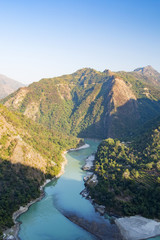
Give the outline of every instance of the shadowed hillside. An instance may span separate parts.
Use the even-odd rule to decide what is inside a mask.
[[[35,168],[23,165],[20,163],[13,164],[9,161],[2,159],[0,159],[0,196],[1,194],[0,203],[0,231],[4,230],[7,227],[11,227],[13,224],[12,216],[13,212],[18,210],[20,205],[22,206],[26,205],[30,201],[39,197],[40,193],[39,187],[43,182],[45,178],[45,177],[44,173],[39,170]]]

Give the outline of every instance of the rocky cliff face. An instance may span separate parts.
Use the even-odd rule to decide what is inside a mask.
[[[107,133],[107,137],[116,137],[123,136],[124,131],[124,135],[128,129],[129,128],[132,132],[135,126],[136,128],[136,124],[138,124],[140,116],[139,115],[139,111],[138,106],[137,99],[135,95],[129,86],[120,78],[115,78],[114,81],[111,93],[111,98],[109,103],[111,107],[110,106],[110,110],[107,115],[106,113],[105,120],[105,124]]]
[[[123,138],[132,135],[136,128],[142,125],[146,122],[156,117],[160,114],[160,106],[159,102],[160,96],[160,88],[152,82],[153,74],[151,74],[151,78],[147,74],[147,79],[151,80],[146,80],[146,72],[150,71],[150,66],[149,69],[138,70],[129,73],[123,72],[114,73],[108,70],[101,72],[87,68],[79,70],[72,74],[50,79],[43,79],[37,83],[33,83],[29,87],[20,89],[2,102],[8,107],[11,107],[23,113],[28,117],[53,129],[70,134],[76,135],[82,137],[97,137],[101,138],[112,137],[118,137]]]

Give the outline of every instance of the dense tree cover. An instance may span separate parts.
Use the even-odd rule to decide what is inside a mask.
[[[160,149],[160,127],[145,135],[145,142],[143,136],[138,145],[129,143],[121,143],[119,140],[109,139],[104,140],[99,146],[96,156],[95,167],[95,172],[97,173],[99,182],[96,187],[90,189],[93,198],[100,203],[105,205],[108,211],[111,213],[122,215],[131,215],[138,214],[147,217],[160,219]]]
[[[29,202],[32,199],[38,198],[40,193],[39,189],[40,184],[41,185],[45,178],[44,174],[36,169],[21,165],[22,164],[13,164],[10,162],[3,159],[0,159],[0,212],[0,230],[2,230],[13,225],[12,215],[14,211],[18,210],[20,205],[23,206]]]
[[[36,150],[43,156],[48,159],[48,165],[53,159],[56,164],[57,164],[57,168],[55,174],[53,175],[56,175],[60,169],[60,164],[63,160],[61,154],[62,150],[71,148],[75,147],[78,143],[78,139],[74,137],[65,135],[56,131],[48,130],[47,128],[40,124],[35,123],[35,122],[30,119],[25,117],[23,114],[10,111],[5,107],[1,105],[0,106],[0,115],[2,115],[6,120],[9,123],[16,129],[22,139]],[[0,150],[0,154],[2,155],[2,151],[5,144],[5,143],[12,133],[3,135],[2,134],[0,141],[1,145],[3,146]],[[2,156],[6,158],[9,154],[10,155],[9,151],[12,152],[11,148],[12,149],[16,143],[15,140],[11,142],[10,146],[8,146],[4,150],[6,154]],[[48,172],[52,169],[48,168]]]
[[[39,187],[46,178],[52,178],[60,172],[61,167],[61,163],[63,160],[61,155],[64,150],[71,148],[76,147],[79,141],[77,138],[64,135],[55,131],[49,130],[43,126],[27,118],[21,114],[10,111],[4,106],[0,105],[0,231],[4,230],[6,227],[10,227],[13,223],[12,218],[12,213],[18,209],[20,205],[24,205],[32,199],[36,198],[40,195]],[[36,152],[42,156],[45,161],[37,163],[39,167],[38,169],[34,167],[34,162],[32,162],[32,156],[28,156],[29,161],[27,162],[23,156],[28,154],[31,155]],[[20,143],[22,155],[19,156],[18,163],[15,164],[12,158],[16,147]],[[34,161],[38,161],[38,159],[34,159]],[[24,159],[22,164],[22,158]]]

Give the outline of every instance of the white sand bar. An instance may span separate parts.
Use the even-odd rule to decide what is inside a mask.
[[[89,148],[91,146],[89,144],[85,144],[80,147],[73,149],[68,150],[70,151],[77,151],[82,149]]]
[[[149,238],[154,237],[160,235],[160,222],[159,222],[149,219],[139,216],[130,216],[132,217],[127,217],[116,219],[115,222],[119,229],[124,239],[125,240],[140,240]]]
[[[85,165],[83,166],[83,170],[87,171],[86,170],[88,171],[91,170],[94,164],[95,156],[95,154],[93,154],[89,156],[85,161]]]

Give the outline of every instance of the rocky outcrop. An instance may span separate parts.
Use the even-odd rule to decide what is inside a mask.
[[[83,189],[80,193],[82,196],[83,197],[87,198],[88,196],[89,198],[89,192],[87,188]]]
[[[88,171],[93,170],[94,162],[95,158],[95,154],[90,155],[86,160],[85,158],[85,164],[82,168],[84,171]]]
[[[92,176],[87,180],[85,184],[87,185],[85,186],[95,187],[98,183],[97,175],[96,174],[92,174]]]
[[[105,206],[96,204],[95,202],[94,205],[96,211],[97,211],[102,215],[104,215],[105,211]]]

